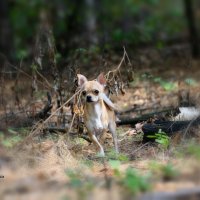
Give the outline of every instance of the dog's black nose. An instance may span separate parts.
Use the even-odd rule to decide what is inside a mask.
[[[92,102],[92,97],[88,95],[86,98],[87,102]]]

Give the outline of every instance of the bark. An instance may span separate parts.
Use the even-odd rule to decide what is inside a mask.
[[[85,14],[86,16],[85,21],[86,33],[87,33],[86,37],[88,41],[89,45],[94,45],[98,43],[97,30],[96,32],[97,26],[97,22],[96,24],[97,19],[95,10],[96,7],[95,0],[85,0],[86,13]]]
[[[12,40],[11,27],[9,21],[9,8],[8,1],[6,0],[1,0],[0,3],[0,49],[1,53],[7,56],[9,56],[11,54]]]
[[[189,33],[190,37],[190,41],[192,53],[192,56],[195,58],[199,57],[200,53],[199,41],[197,28],[196,26],[194,12],[193,4],[193,0],[184,0],[185,13],[187,20]]]

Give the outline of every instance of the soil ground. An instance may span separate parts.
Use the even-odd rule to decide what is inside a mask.
[[[200,187],[200,167],[199,163],[200,159],[200,136],[198,127],[179,132],[169,139],[169,147],[166,148],[162,145],[157,143],[153,144],[149,143],[145,144],[141,143],[142,133],[136,131],[135,126],[129,125],[125,126],[118,126],[117,131],[120,150],[120,155],[116,158],[113,152],[112,138],[108,136],[104,144],[106,154],[106,158],[98,158],[95,156],[96,150],[94,146],[83,139],[70,135],[57,132],[58,133],[47,134],[34,137],[26,143],[22,143],[24,138],[30,133],[30,129],[25,128],[20,130],[9,128],[1,132],[0,153],[0,176],[5,176],[0,179],[0,199],[8,200],[19,199],[89,199],[120,199],[145,198],[144,194],[146,195],[156,192],[170,192],[190,190],[195,189]],[[120,110],[125,110],[133,106],[137,107],[140,111],[131,112],[128,117],[136,117],[142,114],[154,111],[171,106],[179,106],[180,91],[189,92],[190,99],[198,108],[199,104],[200,86],[200,69],[199,71],[200,60],[192,60],[189,55],[187,44],[185,47],[175,46],[163,50],[149,49],[143,49],[139,50],[134,54],[129,54],[134,67],[134,81],[130,82],[125,94],[117,96],[113,95],[112,99]],[[12,79],[3,81],[7,92],[3,95],[7,95],[11,105],[13,105],[12,85],[16,83]],[[99,69],[94,67],[85,73],[93,77]],[[128,169],[132,169],[133,180],[127,178]],[[24,88],[24,92],[31,84],[27,79]],[[127,68],[125,67],[120,71],[126,75]],[[26,95],[24,95],[24,102],[28,101]],[[112,58],[111,63],[118,63]],[[11,109],[15,107],[8,106],[7,109]],[[116,55],[116,60],[121,59]],[[4,114],[5,110],[0,111]],[[140,182],[144,179],[143,183]]]

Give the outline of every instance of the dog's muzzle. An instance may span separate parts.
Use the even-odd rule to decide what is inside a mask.
[[[92,97],[91,96],[87,96],[86,99],[87,102],[93,102],[92,99]]]

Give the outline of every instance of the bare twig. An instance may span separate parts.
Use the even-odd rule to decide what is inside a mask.
[[[52,88],[51,84],[50,84],[46,78],[37,70],[36,71],[36,72],[47,84],[49,88]]]
[[[50,119],[61,109],[66,105],[78,94],[79,94],[80,90],[78,90],[75,94],[70,97],[66,102],[57,109],[44,121],[42,123],[38,122],[29,135],[29,136],[26,137],[24,141],[25,142],[29,139],[39,134],[39,133],[43,128],[47,122],[49,122]]]
[[[68,134],[71,130],[76,116],[76,114],[74,112],[72,119],[68,132]]]
[[[148,142],[142,145],[138,148],[132,152],[131,153],[132,156],[141,149],[149,144]]]
[[[116,69],[113,70],[108,72],[105,76],[108,81],[109,78],[109,81],[112,81],[114,78],[117,72],[119,72],[119,70],[122,64],[125,60],[126,56],[128,58],[129,62],[130,62],[129,58],[128,57],[128,55],[125,49],[125,47],[123,47],[124,51],[123,56],[119,64]],[[110,74],[112,73],[112,78],[110,78]]]

